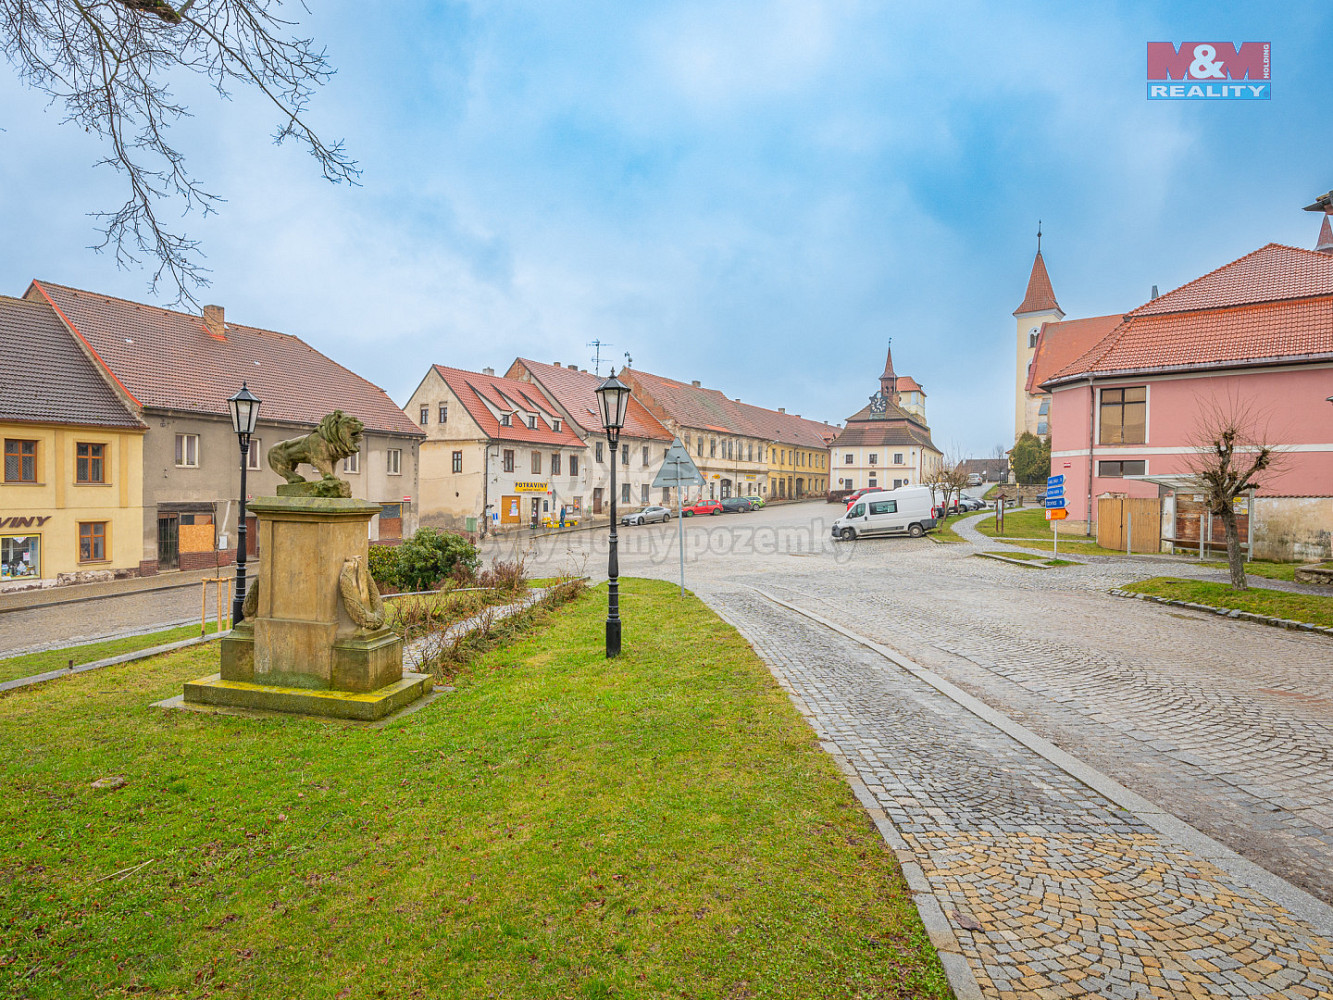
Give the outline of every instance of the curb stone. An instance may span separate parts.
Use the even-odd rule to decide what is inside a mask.
[[[1238,609],[1230,609],[1147,594],[1126,591],[1119,588],[1113,588],[1107,592],[1112,596],[1129,599],[1134,599],[1185,608],[1226,618],[1270,626],[1293,631],[1300,631],[1333,636],[1333,627],[1323,626],[1312,623],[1263,615]]]

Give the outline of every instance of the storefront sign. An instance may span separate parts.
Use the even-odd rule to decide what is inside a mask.
[[[520,481],[515,483],[514,488],[515,492],[520,493],[546,493],[549,485],[545,482]]]
[[[36,527],[40,527],[52,518],[50,514],[46,516],[12,516],[0,517],[0,530]]]

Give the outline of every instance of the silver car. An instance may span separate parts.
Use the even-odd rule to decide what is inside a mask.
[[[671,509],[661,506],[655,505],[647,507],[642,510],[622,516],[621,521],[622,525],[630,525],[669,521],[672,517]]]

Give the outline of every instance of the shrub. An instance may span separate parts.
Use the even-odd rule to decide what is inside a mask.
[[[370,545],[368,555],[368,570],[379,588],[398,588],[398,551],[396,547],[381,545]]]
[[[516,592],[526,588],[526,574],[524,561],[520,559],[515,561],[497,561],[478,575],[476,579],[477,586],[511,592]]]
[[[475,570],[480,561],[476,548],[459,535],[440,532],[431,528],[421,528],[408,540],[397,548],[396,583],[404,591],[423,591],[431,588],[439,581],[450,576],[460,564]]]

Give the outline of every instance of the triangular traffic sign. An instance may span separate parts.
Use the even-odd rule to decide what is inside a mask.
[[[652,488],[679,487],[694,485],[701,486],[705,484],[705,480],[679,438],[675,438],[668,450],[659,471],[652,484]]]

